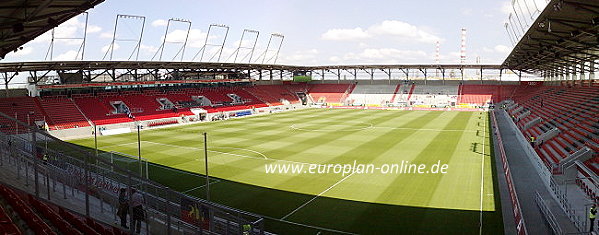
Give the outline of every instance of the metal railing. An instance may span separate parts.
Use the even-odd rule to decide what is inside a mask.
[[[180,193],[138,175],[140,174],[98,157],[76,145],[64,142],[44,132],[0,112],[0,123],[6,123],[0,129],[0,168],[15,175],[27,185],[33,183],[34,187],[33,192],[35,196],[45,195],[47,200],[83,197],[84,206],[72,206],[67,208],[97,220],[106,220],[105,210],[116,219],[116,207],[118,200],[118,192],[120,188],[137,189],[144,197],[144,208],[148,214],[144,228],[145,233],[172,234],[241,234],[248,225],[252,228],[245,234],[264,234],[264,219],[257,215]],[[20,127],[18,135],[12,130]]]
[[[538,192],[535,192],[535,201],[540,210],[543,215],[545,220],[548,224],[554,234],[559,235],[564,234],[562,229],[555,217]]]

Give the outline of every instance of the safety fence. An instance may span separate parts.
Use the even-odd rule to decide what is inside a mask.
[[[33,193],[36,197],[64,206],[59,199],[82,199],[84,206],[72,206],[66,208],[91,218],[106,222],[106,215],[112,215],[116,221],[116,208],[118,204],[118,194],[120,189],[135,189],[143,195],[147,219],[143,229],[148,234],[264,234],[264,219],[260,216],[177,192],[150,180],[131,170],[111,162],[77,146],[60,140],[35,127],[26,124],[0,112],[0,115],[0,152],[0,167],[3,171],[16,176],[16,180],[27,185],[33,185]]]
[[[507,184],[510,198],[512,206],[513,215],[516,226],[517,234],[522,235],[528,234],[526,229],[526,225],[523,217],[521,209],[520,204],[511,173],[502,140],[501,136],[498,132],[498,126],[494,110],[491,114],[496,139],[498,144],[496,145],[498,146],[503,169]]]

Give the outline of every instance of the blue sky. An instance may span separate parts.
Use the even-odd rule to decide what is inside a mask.
[[[216,1],[184,0],[157,1],[153,0],[108,0],[90,11],[85,60],[102,60],[111,41],[116,14],[124,14],[146,16],[146,21],[139,60],[150,60],[160,46],[166,29],[165,22],[170,18],[189,19],[192,23],[189,39],[183,60],[188,62],[202,48],[209,25],[213,23],[228,25],[230,29],[220,61],[233,62],[233,54],[239,45],[241,34],[244,29],[260,30],[260,36],[252,59],[261,62],[270,33],[282,33],[285,37],[277,63],[307,65],[350,64],[434,63],[436,41],[440,41],[441,63],[455,63],[459,62],[460,28],[467,28],[467,63],[475,63],[478,57],[481,63],[500,63],[511,50],[511,43],[504,27],[510,8],[510,0],[453,0],[449,1],[433,0],[381,0],[375,1],[341,0],[247,0],[243,1],[231,0]],[[50,42],[48,33],[25,45],[23,50],[9,55],[3,62],[14,61],[44,61]],[[54,60],[75,60],[81,40],[56,40],[53,56]],[[79,37],[83,35],[84,17],[79,17],[58,27],[55,32],[58,37]],[[119,21],[118,39],[136,39],[142,22],[130,19]],[[136,45],[132,42],[116,41],[113,60],[127,60]],[[171,42],[182,42],[185,36],[187,24],[174,22],[166,39]],[[171,61],[183,43],[166,43],[162,60]],[[209,39],[209,44],[216,44],[224,38],[224,30],[214,27]],[[207,46],[205,52],[204,61],[216,61],[217,46]],[[247,62],[249,58],[249,49],[241,49],[238,61]],[[242,45],[249,47],[254,39],[248,34]],[[266,54],[267,61],[274,62],[274,50]],[[274,48],[279,42],[273,39]]]

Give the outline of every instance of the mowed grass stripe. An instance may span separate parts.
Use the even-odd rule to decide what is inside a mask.
[[[349,151],[364,163],[372,163],[377,167],[384,165],[400,164],[403,161],[412,161],[417,155],[411,152],[424,151],[427,142],[435,137],[440,132],[421,131],[417,131],[418,128],[407,130],[392,130],[372,141],[357,146]],[[393,198],[385,198],[381,197],[382,193],[389,188],[399,188],[394,183],[397,178],[407,176],[395,174],[383,174],[378,171],[374,174],[355,175],[348,184],[353,184],[348,188],[339,188],[332,191],[337,197],[353,198],[361,201],[365,201],[395,204],[401,204],[401,200],[393,200]],[[404,124],[404,126],[427,128],[431,123],[446,122],[458,114],[456,113],[431,112],[425,116]],[[356,188],[365,188],[369,188],[368,193],[352,190]],[[405,144],[410,142],[410,146]],[[409,201],[403,202],[409,204]]]
[[[396,187],[388,187],[386,191],[379,197],[379,201],[384,198],[395,197],[400,198],[399,201],[409,202],[409,205],[415,206],[432,207],[438,207],[444,205],[430,205],[431,199],[437,189],[441,178],[445,176],[444,174],[408,174],[398,176],[392,185],[402,185],[402,190],[398,191]],[[423,164],[429,167],[441,160],[444,164],[449,163],[454,156],[454,153],[458,147],[457,145],[464,132],[438,132],[433,138],[429,140],[426,146],[419,155],[409,163],[416,164]],[[464,129],[473,112],[460,112],[446,123],[445,129]],[[459,169],[451,168],[452,172],[447,173],[460,175]],[[426,185],[426,187],[421,186]]]
[[[352,156],[363,163],[369,163],[367,157],[375,158],[387,151],[391,147],[401,141],[401,139],[406,139],[417,131],[414,130],[398,132],[392,129],[372,139],[352,148],[330,160],[328,163],[348,163],[352,161],[351,157],[348,159],[342,159],[347,155]],[[375,181],[379,178],[384,176],[376,174],[365,176],[355,175],[345,181],[343,187],[335,188],[323,195],[324,196],[346,199],[357,200],[357,198],[366,198],[362,195],[377,195],[376,191],[364,184],[356,184],[353,177],[367,177],[371,178],[370,182]],[[421,112],[419,118],[412,119],[411,121],[404,124],[402,126],[422,127],[441,116],[443,112]],[[297,218],[306,218],[308,213],[312,213],[316,208],[312,205],[307,205],[303,211],[299,211],[290,217],[290,219]],[[386,203],[383,201],[372,201],[375,202]],[[359,190],[368,188],[367,191]],[[387,185],[387,187],[393,187],[393,185]]]
[[[465,129],[466,121],[461,125],[448,124],[448,121],[471,113],[420,111],[342,110],[310,110],[310,112],[301,110],[285,113],[285,115],[273,114],[274,119],[269,120],[263,117],[230,120],[236,127],[230,132],[225,132],[227,120],[214,127],[209,123],[191,126],[183,126],[173,130],[163,129],[144,131],[142,135],[142,156],[154,162],[199,173],[203,173],[203,161],[197,161],[203,156],[200,135],[192,132],[200,129],[208,131],[215,128],[220,129],[219,136],[209,136],[220,144],[209,143],[209,148],[234,154],[247,155],[254,158],[246,158],[210,152],[211,172],[217,177],[250,184],[315,195],[341,179],[341,175],[264,175],[264,164],[285,160],[298,162],[343,164],[358,160],[364,163],[377,162],[385,162],[394,163],[398,160],[394,153],[400,153],[402,148],[424,149],[417,158],[424,159],[422,155],[426,153],[443,154],[447,152],[430,152],[434,144],[426,141],[437,142],[439,138],[449,138],[458,141],[464,132],[450,132],[422,131],[418,129]],[[360,182],[351,179],[343,183],[369,187],[372,192],[367,194],[351,192],[344,192],[343,187],[339,187],[327,192],[324,196],[352,199],[384,203],[409,205],[414,203],[410,197],[388,200],[381,196],[381,188],[388,190],[398,184],[384,177],[375,177],[371,180]],[[318,132],[295,130],[289,128],[289,123],[305,123],[304,127],[315,128],[324,126],[328,123],[346,124],[350,126],[356,123],[370,123],[374,125],[413,129],[373,129],[346,131]],[[109,149],[133,155],[137,155],[137,146],[133,144]],[[291,119],[285,123],[278,123],[278,117],[290,115],[297,112],[302,113],[295,122]],[[116,136],[120,142],[135,142],[136,134]],[[267,128],[280,131],[273,135],[258,135],[264,128],[264,123],[270,123]],[[406,146],[405,143],[415,143],[412,139],[415,135],[423,139],[422,143],[416,146]],[[273,160],[255,159],[259,157],[248,150],[255,150],[267,156]],[[238,134],[239,126],[243,126],[248,130]],[[222,147],[242,148],[228,151]],[[418,205],[425,206],[423,200]],[[418,184],[403,187],[416,187]]]
[[[445,205],[451,208],[458,208],[466,210],[480,210],[480,198],[481,174],[482,152],[470,147],[474,144],[480,142],[482,137],[482,131],[479,136],[476,132],[472,132],[463,134],[460,139],[454,152],[450,162],[448,163],[452,177],[443,177],[440,181],[438,189],[433,199],[437,205]],[[479,120],[480,114],[474,112],[468,123],[475,123]],[[492,185],[489,178],[484,178],[484,184]],[[451,194],[446,192],[459,191],[463,194]],[[489,207],[485,206],[484,209],[493,210],[493,207]],[[485,173],[490,173],[489,169],[485,169]],[[481,144],[479,148],[483,148]]]
[[[290,130],[289,126],[279,123],[276,119],[260,123],[252,123],[251,120],[246,120],[242,123],[238,123],[241,127],[238,129],[230,129],[230,125],[224,125],[219,127],[218,131],[212,132],[213,127],[202,130],[198,130],[197,135],[203,132],[209,133],[209,146],[216,146],[241,147],[248,147],[256,142],[259,139],[255,137],[265,131],[269,133],[264,135],[264,141],[277,135],[282,135],[288,133]],[[153,135],[160,141],[166,141],[166,143],[178,145],[177,140],[181,142],[189,140],[188,135],[192,135],[196,133],[184,133],[174,138],[167,133],[160,133]],[[322,118],[337,119],[341,121],[344,117],[343,115],[339,115],[332,112],[323,116]],[[243,144],[247,141],[250,143]]]
[[[294,131],[294,134],[283,137],[277,137],[278,139],[277,144],[282,139],[289,139],[288,144],[283,144],[273,145],[266,141],[264,145],[270,145],[269,149],[262,152],[269,156],[276,155],[278,160],[296,160],[295,155],[301,155],[307,148],[317,148],[320,146],[324,146],[344,135],[355,133],[361,131],[351,131],[342,133],[338,132],[333,133],[327,132],[312,132],[304,133],[307,131]],[[253,161],[244,163],[243,168],[250,169],[250,171],[244,172],[239,172],[244,174],[240,175],[242,180],[247,174],[264,174],[264,161]],[[398,114],[390,112],[392,113],[379,113],[379,115],[374,115],[366,113],[360,115],[371,117],[370,121],[375,123],[380,120],[385,120],[393,116],[397,116]],[[284,185],[284,188],[295,187],[317,188],[313,193],[320,193],[318,191],[319,185],[311,184],[292,186],[284,182],[282,182],[277,185]],[[304,158],[310,163],[326,163],[327,158],[317,159],[309,159],[312,157]],[[276,181],[284,181],[286,178],[276,175],[277,178],[273,178],[271,182]],[[327,182],[333,181],[336,179],[331,179],[321,178]],[[241,164],[243,160],[233,162],[233,164]],[[316,177],[307,175],[305,176],[299,176],[300,178],[305,177],[312,178]],[[224,179],[233,175],[231,174],[225,174]],[[226,172],[231,172],[226,170],[230,165],[224,166]],[[271,175],[267,175],[265,177],[276,177]],[[352,115],[354,119],[357,116]]]

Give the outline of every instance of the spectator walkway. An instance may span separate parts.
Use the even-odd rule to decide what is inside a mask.
[[[527,228],[528,234],[551,234],[551,230],[546,223],[544,218],[535,201],[535,192],[538,192],[548,205],[551,211],[555,216],[562,229],[566,233],[579,233],[574,225],[569,219],[546,187],[541,178],[536,172],[535,167],[524,150],[524,146],[516,136],[521,134],[512,126],[514,125],[505,114],[503,110],[497,110],[496,116],[511,172],[514,179],[515,187],[520,201],[522,212]],[[503,199],[501,203],[506,203]]]

